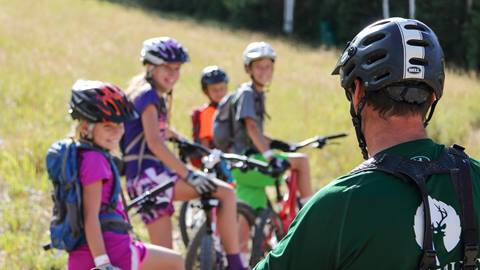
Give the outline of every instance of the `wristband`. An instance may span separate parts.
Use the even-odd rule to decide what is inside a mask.
[[[262,155],[266,160],[270,160],[271,159],[273,155],[273,151],[270,149],[262,153]]]
[[[94,262],[96,267],[101,266],[107,264],[111,263],[110,262],[109,258],[106,254],[102,254],[102,255],[97,256],[94,258]]]

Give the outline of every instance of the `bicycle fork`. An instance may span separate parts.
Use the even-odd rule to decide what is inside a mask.
[[[295,170],[291,170],[289,178],[287,181],[288,192],[281,202],[282,208],[278,215],[282,221],[284,230],[287,230],[295,217],[297,213],[297,190],[298,172]]]

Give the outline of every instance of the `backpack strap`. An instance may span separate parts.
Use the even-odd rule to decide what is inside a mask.
[[[479,249],[478,244],[478,239],[477,230],[475,222],[475,211],[473,203],[473,199],[472,182],[470,172],[470,161],[468,156],[464,152],[464,147],[455,144],[450,148],[448,150],[450,154],[457,157],[455,160],[458,169],[452,170],[451,176],[455,189],[456,194],[461,206],[462,237],[464,242],[464,249],[463,270],[474,270],[479,266],[477,262]]]
[[[355,173],[372,170],[377,170],[394,176],[401,179],[406,182],[409,183],[413,182],[420,193],[424,212],[424,224],[431,224],[431,216],[425,180],[425,175],[422,174],[419,166],[409,167],[409,162],[402,157],[394,155],[381,154],[368,160],[352,171],[352,173]],[[431,226],[424,226],[423,251],[422,257],[419,264],[419,270],[434,269],[435,266],[436,252],[433,247],[433,234]]]
[[[119,194],[121,194],[123,199],[123,192],[121,186],[120,174],[117,168],[112,156],[106,151],[88,141],[80,140],[77,145],[81,149],[85,149],[94,150],[99,152],[106,158],[109,163],[112,173],[113,179],[113,183],[112,188],[110,194],[110,199],[108,204],[102,204],[100,208],[100,222],[102,231],[114,231],[120,233],[126,233],[132,229],[128,215],[125,211],[125,215],[127,219],[127,223],[123,218],[115,212]],[[124,212],[126,209],[124,206]],[[122,201],[125,205],[126,203]]]
[[[428,194],[426,186],[426,179],[431,175],[437,173],[442,173],[449,172],[443,166],[443,158],[436,162],[420,162],[407,159],[397,155],[379,154],[366,161],[352,171],[352,174],[365,171],[376,170],[389,174],[401,179],[407,183],[414,183],[416,188],[420,192],[424,213],[424,224],[431,224],[431,218],[430,207],[428,199]],[[433,247],[433,234],[432,227],[425,225],[424,228],[424,237],[422,242],[423,252],[418,269],[420,270],[435,269],[436,261],[436,252]]]
[[[128,144],[124,151],[125,156],[124,154],[123,158],[124,162],[137,161],[137,172],[135,178],[139,178],[141,171],[141,167],[143,160],[147,159],[155,161],[160,162],[160,161],[156,156],[148,154],[145,154],[146,146],[146,140],[144,137],[144,132],[142,131]],[[138,154],[127,154],[138,144],[140,144],[140,148]]]
[[[478,248],[478,244],[477,233],[474,218],[472,187],[470,172],[469,159],[467,155],[463,152],[464,148],[456,145],[450,148],[446,148],[437,160],[429,162],[420,162],[403,158],[399,156],[384,154],[377,155],[363,163],[352,171],[352,174],[365,171],[376,170],[387,173],[402,179],[407,182],[414,182],[422,197],[424,213],[424,224],[423,255],[419,264],[419,269],[435,269],[435,263],[436,253],[433,247],[433,238],[431,226],[426,226],[431,223],[430,210],[426,185],[426,181],[431,175],[438,174],[450,174],[453,183],[462,209],[461,219],[464,244],[464,258],[463,269],[468,270],[473,270],[477,268]]]

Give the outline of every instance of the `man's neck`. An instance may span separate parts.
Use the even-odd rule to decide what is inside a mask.
[[[426,138],[427,134],[425,129],[423,126],[423,120],[420,116],[414,117],[398,117],[396,116],[385,119],[380,117],[374,112],[367,113],[372,117],[368,117],[362,119],[363,130],[369,154],[370,157],[388,148],[405,142]]]

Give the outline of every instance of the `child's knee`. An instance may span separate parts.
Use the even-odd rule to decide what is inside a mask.
[[[222,186],[218,188],[217,192],[217,196],[221,201],[225,201],[232,202],[236,201],[236,197],[235,192],[233,188],[228,186]]]
[[[175,257],[173,268],[179,270],[184,269],[185,265],[185,261],[183,257],[179,254],[177,254],[176,259]]]

